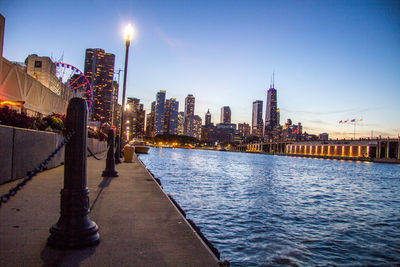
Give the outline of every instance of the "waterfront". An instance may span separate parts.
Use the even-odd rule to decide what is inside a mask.
[[[180,149],[153,148],[148,155],[141,155],[141,159],[157,178],[161,179],[165,191],[173,196],[186,212],[188,218],[193,219],[208,239],[219,249],[222,259],[227,259],[235,266],[280,265],[344,265],[391,264],[400,263],[400,165],[273,156],[269,155]]]

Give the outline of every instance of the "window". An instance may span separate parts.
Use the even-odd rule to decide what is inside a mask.
[[[37,68],[41,68],[42,66],[42,62],[40,61],[35,61],[34,67],[35,66]]]

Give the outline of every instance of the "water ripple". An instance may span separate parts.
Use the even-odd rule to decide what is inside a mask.
[[[272,156],[268,155],[163,148],[152,150],[150,154],[140,156],[144,163],[162,182],[165,191],[172,194],[186,212],[188,217],[194,220],[204,234],[221,251],[221,258],[229,260],[233,266],[328,266],[395,265],[400,264],[400,165],[395,165]]]

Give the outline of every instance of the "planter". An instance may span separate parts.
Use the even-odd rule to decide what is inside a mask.
[[[24,177],[28,171],[30,171],[37,167],[41,162],[49,156],[63,140],[63,136],[55,133],[25,129],[0,125],[0,181],[1,184]],[[87,144],[94,153],[98,153],[106,150],[107,146],[106,142],[100,141],[96,139],[88,139]],[[48,165],[48,169],[56,167],[63,163],[64,159],[64,147]]]

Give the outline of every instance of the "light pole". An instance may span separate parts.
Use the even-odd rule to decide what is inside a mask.
[[[124,70],[123,91],[122,102],[121,113],[121,117],[120,134],[119,155],[121,155],[122,142],[123,138],[124,115],[125,106],[126,86],[127,73],[128,63],[128,59],[130,42],[133,36],[134,31],[132,26],[129,23],[125,28],[125,32],[124,30],[126,43],[125,64]]]

